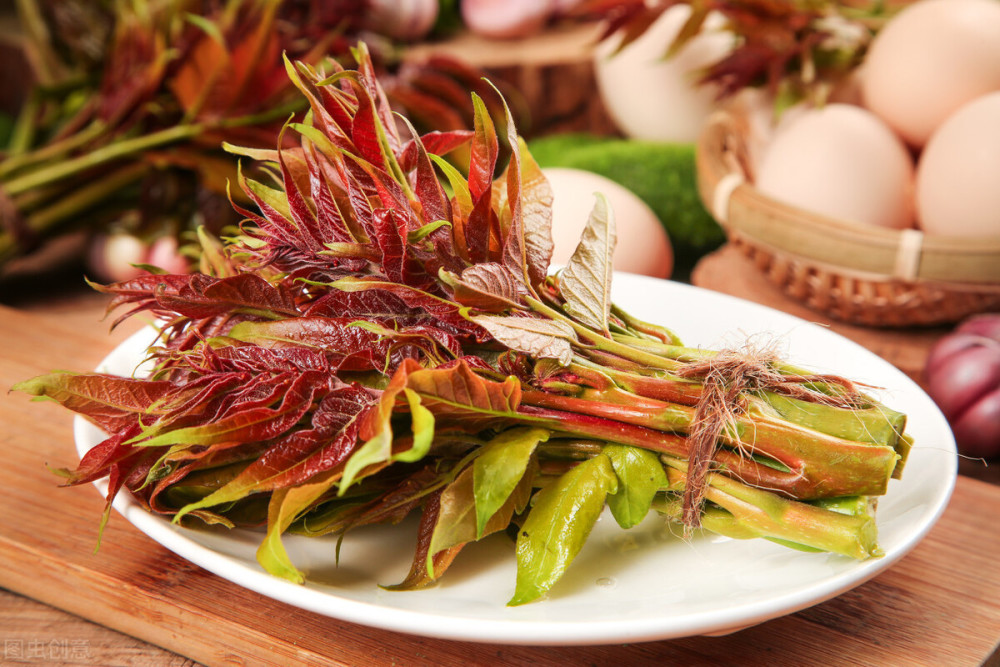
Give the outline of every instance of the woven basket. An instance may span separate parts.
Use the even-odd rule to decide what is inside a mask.
[[[886,327],[951,324],[971,314],[1000,309],[1000,236],[976,239],[924,235],[916,230],[893,230],[822,216],[772,199],[753,188],[749,122],[735,104],[716,113],[707,123],[697,145],[697,172],[699,192],[705,204],[726,231],[730,242],[739,248],[787,295],[836,319],[862,325]]]

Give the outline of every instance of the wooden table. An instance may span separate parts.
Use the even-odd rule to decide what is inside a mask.
[[[99,553],[93,554],[101,500],[90,486],[62,490],[46,467],[75,465],[70,415],[52,403],[31,404],[25,396],[5,393],[12,383],[56,368],[89,369],[140,323],[131,323],[109,336],[106,324],[98,322],[104,299],[78,293],[67,298],[47,300],[45,309],[0,307],[0,416],[3,462],[0,473],[0,589],[0,634],[6,654],[0,664],[89,665],[190,665],[192,660],[208,665],[338,665],[619,664],[918,665],[980,665],[1000,641],[1000,533],[997,529],[1000,487],[960,477],[951,505],[933,531],[912,553],[877,578],[824,604],[721,638],[698,637],[640,644],[585,647],[527,647],[453,642],[398,634],[323,617],[262,597],[188,563],[147,538],[116,515],[108,525]]]

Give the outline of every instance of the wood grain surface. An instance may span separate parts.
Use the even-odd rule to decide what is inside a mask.
[[[122,636],[110,633],[90,637],[91,661],[66,664],[187,665],[186,659],[209,665],[457,665],[532,664],[536,665],[733,664],[802,665],[979,665],[990,656],[1000,639],[1000,532],[996,528],[1000,488],[960,477],[951,505],[927,539],[885,574],[826,603],[722,638],[697,637],[639,644],[580,647],[529,647],[444,641],[389,632],[324,617],[265,598],[196,567],[147,538],[116,514],[110,522],[98,553],[94,553],[97,522],[103,503],[92,487],[59,488],[48,467],[75,465],[70,415],[53,403],[32,403],[23,395],[6,393],[12,383],[57,368],[90,369],[140,322],[108,336],[106,323],[99,322],[103,299],[78,295],[37,312],[0,306],[0,425],[0,446],[4,459],[0,475],[0,586],[16,594],[0,596],[0,639],[15,641],[52,636],[48,623],[22,596],[88,619],[155,646],[94,644]],[[68,641],[76,635],[57,628],[55,638]],[[4,665],[33,661],[8,659]],[[44,660],[37,664],[65,664]]]

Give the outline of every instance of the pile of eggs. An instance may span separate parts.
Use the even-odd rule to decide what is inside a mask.
[[[756,188],[774,198],[834,218],[898,229],[915,227],[928,234],[968,237],[1000,236],[1000,0],[920,0],[901,11],[875,36],[858,76],[854,103],[832,103],[819,108],[791,109],[773,130],[757,161]]]

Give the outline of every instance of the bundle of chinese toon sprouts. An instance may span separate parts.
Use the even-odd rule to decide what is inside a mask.
[[[615,226],[612,212],[599,194],[580,244],[565,268],[549,276],[551,192],[508,116],[494,119],[474,95],[475,130],[419,135],[390,109],[361,47],[356,70],[287,63],[288,74],[311,105],[305,121],[285,128],[299,137],[297,146],[269,152],[228,147],[257,165],[260,178],[241,175],[239,185],[256,204],[238,233],[222,242],[204,236],[200,274],[148,276],[97,288],[111,295],[110,308],[152,313],[163,323],[149,376],[129,378],[93,373],[55,373],[21,383],[17,389],[53,399],[86,417],[110,434],[65,475],[73,485],[109,477],[108,501],[125,488],[147,509],[186,522],[263,527],[258,559],[270,573],[296,581],[305,580],[282,546],[282,534],[339,535],[368,524],[398,522],[411,512],[420,514],[415,557],[408,577],[390,589],[418,589],[440,578],[465,545],[502,530],[516,536],[517,586],[509,605],[524,604],[546,594],[569,566],[606,504],[622,528],[629,529],[655,510],[690,534],[697,529],[863,559],[878,555],[873,501],[901,471],[909,446],[904,415],[882,406],[845,378],[808,373],[767,354],[685,348],[669,330],[625,314],[610,301]]]

